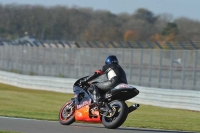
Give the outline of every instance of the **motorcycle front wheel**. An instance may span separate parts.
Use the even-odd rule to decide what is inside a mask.
[[[113,129],[117,128],[123,124],[126,119],[128,115],[128,108],[125,102],[124,101],[120,101],[117,100],[113,101],[110,103],[109,104],[112,109],[113,110],[109,112],[111,113],[106,115],[107,116],[102,116],[102,123],[106,128]]]
[[[63,125],[69,125],[73,123],[74,121],[75,123],[75,102],[72,100],[68,101],[70,102],[65,103],[62,107],[59,112],[59,115],[58,119],[59,117],[59,122]]]

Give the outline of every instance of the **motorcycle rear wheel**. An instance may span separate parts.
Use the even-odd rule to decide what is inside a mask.
[[[75,123],[75,104],[73,100],[68,101],[70,102],[65,103],[62,107],[59,112],[59,116],[58,119],[59,117],[59,122],[63,125],[69,125],[73,123],[74,121]]]
[[[116,100],[114,101],[113,101],[110,103],[109,104],[112,109],[116,111],[115,112],[113,115],[107,116],[102,116],[102,123],[106,128],[113,129],[117,128],[123,124],[126,119],[128,115],[128,108],[125,102],[124,101],[120,101]]]

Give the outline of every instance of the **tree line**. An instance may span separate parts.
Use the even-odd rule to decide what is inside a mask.
[[[14,39],[18,38],[23,37],[26,32],[28,35],[33,36],[39,40],[56,40],[99,41],[186,41],[190,40],[195,41],[199,41],[200,33],[200,21],[189,19],[184,17],[173,19],[173,16],[169,14],[162,14],[156,15],[152,12],[144,8],[140,8],[132,14],[124,13],[118,14],[114,14],[108,11],[104,10],[94,10],[91,8],[87,8],[60,6],[53,6],[49,7],[38,5],[26,5],[10,4],[4,5],[0,4],[0,39]]]

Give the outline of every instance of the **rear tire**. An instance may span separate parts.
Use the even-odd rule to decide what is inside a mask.
[[[102,116],[102,123],[106,128],[113,129],[117,128],[123,124],[126,119],[128,115],[128,108],[125,102],[124,101],[120,101],[116,100],[114,101],[113,101],[110,103],[109,104],[111,108],[116,109],[116,110],[115,114],[111,117]]]
[[[73,100],[68,101],[70,102],[65,103],[62,107],[59,112],[59,116],[58,119],[59,117],[59,122],[63,125],[69,125],[73,123],[74,121],[75,123],[75,104]]]

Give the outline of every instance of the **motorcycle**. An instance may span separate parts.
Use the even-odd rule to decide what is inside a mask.
[[[83,85],[81,84],[81,80],[88,77],[88,76],[85,77],[81,78],[76,81],[73,86],[74,96],[71,100],[65,103],[60,109],[58,118],[60,123],[63,125],[69,125],[76,121],[80,121],[98,123],[102,123],[105,127],[109,129],[113,129],[117,128],[123,124],[127,118],[128,114],[135,110],[139,107],[139,104],[135,104],[129,107],[126,105],[125,101],[134,97],[139,94],[139,90],[138,90],[134,87],[130,85],[122,83],[118,85],[112,89],[102,95],[103,99],[100,107],[96,105],[92,107],[94,99],[92,92],[88,89],[92,84],[98,83],[96,81],[92,82],[89,84],[87,83]]]

